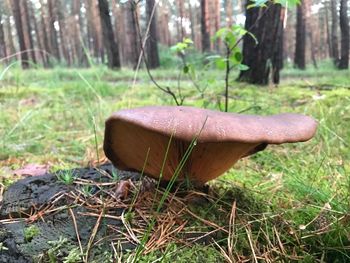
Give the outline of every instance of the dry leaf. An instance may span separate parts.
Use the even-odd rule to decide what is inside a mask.
[[[14,169],[13,174],[23,176],[23,175],[28,176],[37,176],[42,175],[48,172],[49,168],[49,166],[48,165],[32,164],[28,164],[26,165],[20,169],[15,170]]]

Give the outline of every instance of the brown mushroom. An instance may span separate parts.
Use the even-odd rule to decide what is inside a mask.
[[[159,178],[164,163],[162,180],[170,181],[191,143],[195,139],[196,143],[187,159],[177,179],[182,180],[186,175],[192,181],[204,183],[219,176],[229,169],[241,158],[265,149],[268,144],[277,144],[306,141],[314,136],[317,125],[316,121],[310,117],[299,114],[292,114],[288,113],[270,116],[259,116],[228,113],[182,106],[177,107],[169,106],[150,106],[132,109],[122,110],[113,114],[106,122],[104,145],[104,150],[106,155],[116,167],[126,170],[144,171],[148,175],[155,178]]]

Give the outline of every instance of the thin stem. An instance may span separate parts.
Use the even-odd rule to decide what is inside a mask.
[[[226,48],[226,64],[225,81],[225,112],[229,111],[228,110],[228,97],[229,81],[229,77],[231,69],[230,66],[230,62],[229,57],[230,59],[231,50],[227,44],[225,42]]]

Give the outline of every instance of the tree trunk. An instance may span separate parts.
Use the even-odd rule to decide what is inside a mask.
[[[140,44],[138,31],[137,26],[137,9],[136,11],[137,6],[135,2],[133,1],[129,1],[123,5],[123,10],[124,8],[125,28],[126,32],[125,37],[125,61],[129,64],[134,68],[137,66],[140,53]]]
[[[36,56],[38,60],[40,60],[43,66],[46,67],[47,65],[45,59],[45,53],[42,39],[41,38],[41,37],[38,25],[35,15],[35,10],[32,2],[29,2],[29,5],[28,5],[30,17],[29,18],[31,21],[33,25],[34,31],[35,33],[36,43],[39,49],[39,52],[36,52]]]
[[[182,42],[185,37],[186,37],[184,25],[185,14],[184,5],[184,0],[177,0],[176,3],[177,3],[177,7],[178,11],[177,14],[179,19],[177,20],[178,26],[177,24],[178,30],[178,42]]]
[[[22,68],[25,69],[29,68],[27,46],[26,46],[24,33],[22,21],[21,10],[19,1],[15,0],[12,0],[12,9],[15,22],[15,24],[17,32],[21,54],[21,60]]]
[[[99,14],[98,4],[96,0],[86,0],[87,8],[88,8],[87,13],[88,17],[87,20],[88,30],[90,34],[89,45],[90,45],[93,52],[92,52],[96,58],[102,58],[103,54],[103,51],[101,22]],[[114,15],[116,20],[118,16]]]
[[[193,8],[191,4],[191,2],[190,0],[188,1],[189,15],[190,24],[191,36],[191,40],[193,41],[195,48],[197,45],[197,41],[195,32],[196,20],[196,8]]]
[[[146,3],[147,22],[151,21],[149,30],[149,34],[147,40],[147,44],[146,48],[147,52],[147,62],[149,67],[152,68],[156,68],[160,66],[159,56],[158,51],[158,45],[157,26],[156,9],[155,4],[155,0],[148,0]],[[153,12],[153,17],[152,15]]]
[[[337,7],[337,0],[331,0],[331,13],[332,19],[331,32],[332,38],[331,36],[332,42],[332,57],[335,65],[339,64],[338,63],[339,58],[338,41],[338,35],[337,30],[338,26]]]
[[[329,7],[327,2],[325,2],[324,5],[325,16],[326,32],[327,37],[328,53],[329,57],[333,57],[332,54],[332,42],[331,35],[329,27],[329,15],[328,11]]]
[[[270,73],[272,73],[273,82],[278,85],[279,81],[279,72],[283,65],[282,61],[283,55],[283,22],[285,11],[281,5],[269,3],[267,7],[263,8],[253,7],[255,8],[246,8],[246,17],[245,28],[253,34],[254,34],[257,39],[258,43],[250,36],[246,35],[243,40],[243,64],[249,66],[249,69],[245,71],[241,71],[238,80],[250,83],[264,85],[268,84]],[[246,7],[254,2],[248,1]]]
[[[202,52],[209,52],[210,50],[210,38],[209,23],[208,4],[208,0],[201,0],[201,26],[202,42]]]
[[[61,52],[68,66],[71,66],[72,63],[71,58],[69,54],[68,48],[67,31],[65,20],[65,16],[66,12],[65,3],[60,1],[61,0],[56,0],[55,3],[57,12],[57,16],[58,20],[60,41]]]
[[[225,4],[226,18],[226,23],[227,27],[231,27],[233,23],[233,18],[232,20],[233,14],[233,9],[232,0],[225,0]]]
[[[8,15],[6,19],[6,38],[8,42],[8,55],[11,55],[16,53],[16,47],[15,47],[13,38],[11,22],[10,21],[10,16]],[[18,57],[17,55],[16,57]]]
[[[58,42],[58,37],[57,32],[54,25],[56,20],[54,0],[47,0],[48,12],[48,21],[49,33],[50,37],[49,38],[50,48],[53,55],[56,59],[58,61],[60,61],[60,54]]]
[[[108,0],[98,0],[99,5],[99,9],[101,22],[103,38],[104,45],[107,53],[108,61],[108,66],[109,68],[118,69],[120,68],[120,61],[118,47],[115,41],[114,34],[112,26],[111,19],[109,12]]]
[[[121,65],[123,64],[123,52],[121,40],[122,39],[124,38],[124,27],[122,14],[121,9],[118,3],[117,4],[117,0],[112,0],[112,10],[114,21],[114,30],[115,36],[114,34],[115,40],[115,41],[117,44],[120,57]]]
[[[220,29],[220,11],[221,7],[220,2],[219,0],[215,0],[214,2],[213,11],[213,27],[212,34],[210,35],[214,36],[216,32]],[[214,47],[217,52],[219,52],[220,42],[221,42],[219,38],[218,40],[214,42]]]
[[[0,13],[0,59],[6,58],[7,57],[6,46],[5,35],[3,25],[3,23],[1,23],[2,19],[2,14]],[[1,13],[2,10],[0,10]]]
[[[305,11],[306,13],[305,7],[306,3],[305,0],[304,0],[298,5],[297,6],[297,13],[296,34],[296,43],[295,47],[294,64],[295,67],[301,69],[305,70],[305,58],[306,36],[306,16]]]
[[[160,32],[159,37],[160,43],[167,46],[171,46],[171,37],[169,29],[169,8],[165,6],[163,6],[160,10],[159,8],[160,14],[158,18],[160,26]]]
[[[321,30],[319,29],[316,30],[314,26],[314,20],[312,20],[310,19],[311,15],[311,3],[306,0],[307,1],[305,7],[305,20],[307,31],[307,36],[309,40],[310,52],[311,60],[313,64],[316,69],[318,68],[317,63],[316,56],[316,52],[317,48],[314,40],[315,36],[314,32],[317,31]]]
[[[89,65],[87,55],[84,49],[84,43],[83,38],[81,33],[82,29],[81,7],[81,3],[80,0],[74,0],[76,1],[72,1],[72,8],[71,12],[72,20],[71,20],[73,24],[71,26],[72,33],[74,34],[72,38],[73,40],[73,48],[76,59],[79,66],[83,66],[87,67]]]
[[[44,4],[42,0],[40,0],[40,6],[41,4],[40,11],[41,21],[40,26],[41,24],[40,29],[41,37],[44,49],[44,66],[50,67],[51,66],[50,59],[49,55],[51,54],[50,44],[48,34],[47,26],[45,16],[45,11]]]
[[[32,29],[30,21],[29,9],[28,8],[27,1],[21,1],[21,5],[20,6],[21,10],[22,22],[25,40],[31,60],[35,65],[36,63],[36,57],[34,49],[34,46],[32,34]]]
[[[338,66],[339,69],[348,69],[349,65],[349,44],[350,40],[349,31],[349,21],[347,11],[348,7],[347,4],[347,0],[341,0],[340,9],[340,20],[341,40],[341,55]]]

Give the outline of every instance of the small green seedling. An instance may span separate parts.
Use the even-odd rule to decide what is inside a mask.
[[[40,229],[36,226],[34,225],[32,225],[24,229],[24,238],[26,242],[31,242],[32,239],[40,233]]]
[[[84,185],[81,187],[81,191],[84,195],[85,196],[87,197],[92,196],[93,191],[93,187],[90,185]]]
[[[73,184],[74,180],[74,176],[72,172],[70,171],[67,171],[57,174],[57,177],[58,181],[59,181],[65,184],[65,185],[69,185]]]

